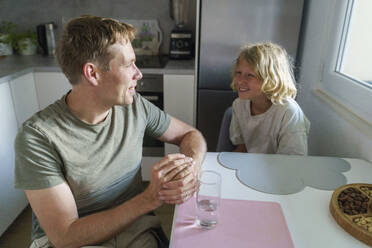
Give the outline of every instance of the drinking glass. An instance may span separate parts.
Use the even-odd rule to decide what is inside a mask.
[[[205,229],[211,229],[215,227],[218,222],[219,208],[220,204],[221,184],[221,178],[220,174],[214,171],[206,170],[201,173],[199,181],[199,188],[196,195],[196,206],[197,217],[196,221],[199,226]]]

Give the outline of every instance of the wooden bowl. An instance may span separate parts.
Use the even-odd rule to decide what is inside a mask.
[[[332,195],[330,203],[330,212],[338,224],[347,232],[357,239],[372,247],[372,184],[347,184],[336,189]]]

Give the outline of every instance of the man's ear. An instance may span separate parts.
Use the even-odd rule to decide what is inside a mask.
[[[98,84],[99,76],[100,76],[98,67],[94,64],[89,62],[83,65],[83,74],[86,80],[93,86],[97,86]]]

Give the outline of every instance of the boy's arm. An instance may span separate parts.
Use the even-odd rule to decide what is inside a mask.
[[[241,153],[247,152],[247,150],[245,144],[238,144],[234,150],[232,151],[235,152],[243,152]]]

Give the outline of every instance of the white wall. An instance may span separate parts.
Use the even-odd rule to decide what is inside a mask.
[[[319,83],[321,74],[321,66],[322,48],[325,44],[327,36],[326,25],[333,10],[329,6],[329,0],[312,0],[308,2],[308,10],[304,27],[304,37],[301,52],[302,53],[300,77],[299,82],[301,88],[297,100],[311,122],[311,127],[309,141],[309,155],[336,156],[342,157],[361,158],[372,162],[372,128],[370,124],[356,121],[350,121],[348,117],[350,114],[341,109],[336,110],[313,93]]]

